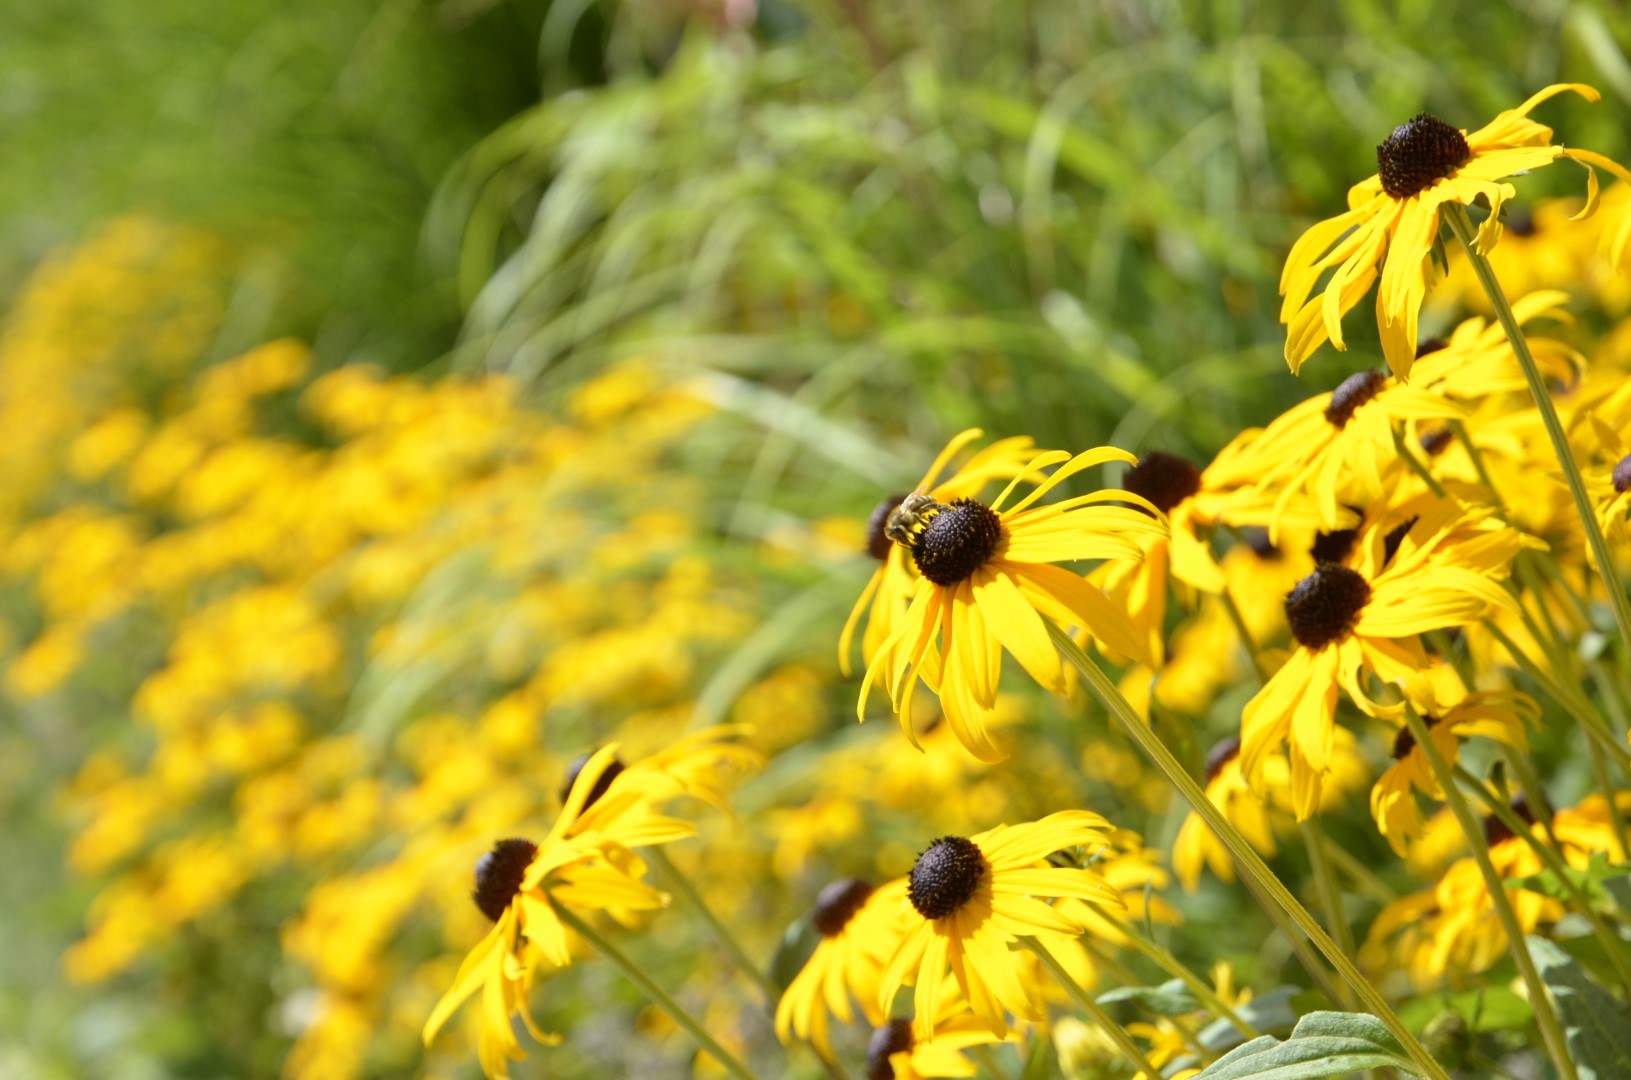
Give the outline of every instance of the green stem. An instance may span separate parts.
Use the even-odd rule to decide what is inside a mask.
[[[1537,667],[1510,638],[1493,621],[1485,621],[1485,627],[1507,652],[1514,663],[1571,715],[1587,734],[1623,771],[1631,773],[1631,756],[1605,727],[1588,702],[1563,686]]]
[[[1625,943],[1591,906],[1589,899],[1576,881],[1561,854],[1553,847],[1536,838],[1529,825],[1479,779],[1458,763],[1453,768],[1455,777],[1468,787],[1497,819],[1515,836],[1524,839],[1569,894],[1576,909],[1589,921],[1596,932],[1623,987],[1631,994],[1631,961],[1626,954]]]
[[[1256,904],[1269,918],[1319,992],[1329,1001],[1334,1003],[1342,999],[1343,995],[1332,975],[1303,934],[1298,930],[1282,907],[1256,884],[1255,880],[1241,865],[1238,859],[1231,859],[1239,878],[1251,894]]]
[[[1308,854],[1317,892],[1331,932],[1338,946],[1347,955],[1355,955],[1353,936],[1344,914],[1339,887],[1326,855],[1327,839],[1316,817],[1299,823],[1299,828]],[[1344,1002],[1345,1007],[1352,1008],[1351,994]]]
[[[1391,432],[1396,452],[1405,463],[1425,484],[1436,497],[1444,498],[1446,493],[1441,484],[1407,446],[1401,433],[1396,427]]]
[[[1158,1077],[1162,1074],[1150,1061],[1125,1029],[1105,1012],[1085,989],[1081,987],[1049,952],[1032,938],[1022,938],[1023,942],[1037,956],[1076,1003],[1111,1039],[1126,1058],[1141,1070],[1148,1079]]]
[[[1050,620],[1047,624],[1057,647],[1077,669],[1129,735],[1230,851],[1243,876],[1277,905],[1301,930],[1359,996],[1362,1002],[1386,1027],[1429,1080],[1450,1080],[1449,1076],[1399,1018],[1374,986],[1362,975],[1350,957],[1341,950],[1307,910],[1267,866],[1243,835],[1233,826],[1126,701],[1109,678],[1068,635]]]
[[[1560,1023],[1528,950],[1523,931],[1506,891],[1504,881],[1492,864],[1482,824],[1475,816],[1456,784],[1451,772],[1420,715],[1407,701],[1404,705],[1405,719],[1417,745],[1421,749],[1463,832],[1482,876],[1498,919],[1508,939],[1509,949],[1527,990],[1528,997],[1548,1053],[1562,1080],[1578,1080]]]
[[[1182,981],[1195,997],[1215,1016],[1226,1019],[1248,1041],[1262,1034],[1219,998],[1208,983],[1180,961],[1167,949],[1124,923],[1122,929],[1136,949],[1169,975]]]
[[[1496,506],[1505,517],[1506,508],[1502,498],[1495,486],[1481,452],[1473,443],[1463,420],[1459,418],[1453,418],[1448,421],[1448,425],[1457,441],[1461,444],[1468,456],[1480,481],[1488,491]]]
[[[766,1007],[773,1011],[781,994],[765,972],[752,962],[732,932],[711,910],[688,877],[673,863],[661,848],[643,848],[645,855],[657,866],[672,889],[706,924],[718,944],[726,951],[735,967],[752,982],[763,997]]]
[[[1450,202],[1443,207],[1443,216],[1461,244],[1490,302],[1520,365],[1557,457],[1585,532],[1588,544],[1608,594],[1623,648],[1631,648],[1631,600],[1625,591],[1550,394],[1509,303],[1489,262],[1478,252],[1470,219],[1461,204]]]
[[[685,1029],[706,1053],[714,1057],[736,1080],[757,1080],[753,1073],[734,1056],[724,1049],[703,1026],[637,964],[585,921],[563,905],[557,905],[554,909],[562,921],[615,966],[681,1027]]]
[[[1272,673],[1262,658],[1250,633],[1246,621],[1229,588],[1225,585],[1220,594],[1221,601],[1234,627],[1258,674],[1260,681],[1265,682],[1272,677]]]
[[[1329,845],[1326,853],[1358,890],[1379,904],[1384,906],[1398,899],[1398,893],[1357,857],[1339,845]]]

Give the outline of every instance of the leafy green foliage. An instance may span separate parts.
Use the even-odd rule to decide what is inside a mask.
[[[1332,1012],[1314,1012],[1302,1018],[1286,1041],[1265,1035],[1236,1048],[1202,1072],[1197,1080],[1315,1080],[1370,1069],[1392,1067],[1407,1075],[1417,1075],[1410,1060],[1380,1021],[1370,1015]]]
[[[1619,1000],[1591,979],[1580,966],[1552,941],[1530,935],[1527,940],[1540,976],[1550,990],[1565,1028],[1568,1046],[1582,1080],[1605,1080],[1631,1075],[1631,1007]]]

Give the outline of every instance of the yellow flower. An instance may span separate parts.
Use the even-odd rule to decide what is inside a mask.
[[[1290,825],[1292,803],[1290,766],[1283,754],[1273,753],[1264,760],[1261,784],[1265,794],[1261,798],[1246,782],[1239,761],[1240,740],[1232,735],[1216,743],[1207,754],[1205,794],[1263,857],[1272,857],[1277,850],[1276,831]],[[1228,850],[1193,809],[1186,817],[1172,846],[1172,866],[1187,893],[1197,889],[1203,868],[1208,868],[1223,882],[1235,881],[1234,863]],[[1359,751],[1356,738],[1344,728],[1334,727],[1332,768],[1322,789],[1319,808],[1323,812],[1334,810],[1369,779],[1369,770]]]
[[[1387,710],[1370,699],[1359,677],[1366,670],[1387,683],[1399,683],[1427,665],[1417,635],[1428,630],[1466,625],[1499,608],[1512,608],[1512,598],[1496,584],[1527,540],[1481,512],[1446,498],[1429,504],[1401,535],[1383,531],[1387,518],[1366,532],[1354,566],[1323,562],[1286,597],[1286,610],[1297,646],[1285,664],[1246,706],[1242,718],[1241,767],[1250,784],[1263,792],[1263,765],[1270,751],[1289,744],[1294,812],[1300,821],[1310,817],[1318,803],[1324,778],[1334,766],[1333,728],[1339,685],[1360,709],[1375,715]]]
[[[1497,181],[1568,157],[1588,169],[1588,198],[1577,219],[1596,210],[1598,187],[1593,165],[1605,167],[1623,179],[1631,179],[1619,166],[1595,153],[1551,144],[1552,130],[1526,118],[1531,109],[1559,92],[1572,91],[1594,103],[1601,95],[1583,84],[1555,84],[1472,133],[1463,132],[1424,112],[1396,128],[1377,149],[1379,173],[1349,189],[1349,211],[1307,229],[1288,255],[1281,279],[1281,322],[1289,325],[1284,355],[1293,372],[1327,339],[1339,350],[1346,348],[1340,320],[1378,280],[1377,317],[1385,358],[1399,379],[1409,378],[1417,347],[1417,321],[1423,299],[1437,274],[1431,252],[1440,234],[1442,206],[1453,203],[1469,206],[1482,197],[1491,209],[1476,238],[1480,252],[1490,251],[1501,237],[1501,206],[1516,195],[1512,185]],[[1337,268],[1318,298],[1309,298],[1322,273]]]
[[[917,745],[910,721],[910,701],[919,679],[939,694],[944,715],[963,745],[982,760],[1000,760],[1004,755],[989,737],[985,720],[994,707],[1005,648],[1044,688],[1063,693],[1067,685],[1064,667],[1043,620],[1086,629],[1113,651],[1137,659],[1146,659],[1148,648],[1126,615],[1093,586],[1054,562],[1143,556],[1137,536],[1165,534],[1165,523],[1143,510],[1092,504],[1121,499],[1148,505],[1126,492],[1100,491],[1041,506],[1040,500],[1068,477],[1109,460],[1132,461],[1126,452],[1106,447],[1074,456],[1052,450],[1036,456],[989,506],[969,497],[942,504],[926,489],[914,490],[889,516],[884,531],[894,542],[909,549],[920,574],[904,619],[871,659],[856,706],[862,720],[873,680],[883,676],[905,733]],[[1019,485],[1053,464],[1059,466],[1013,506],[1003,507]]]
[[[917,1023],[931,1036],[948,969],[985,1030],[1002,1037],[1010,1030],[1003,1010],[1032,1021],[1044,1018],[1033,990],[1022,980],[1022,955],[1009,947],[1020,938],[1035,938],[1045,943],[1077,937],[1087,928],[1083,922],[1045,903],[1043,899],[1076,898],[1117,907],[1125,906],[1117,890],[1093,870],[1045,865],[1044,859],[1053,852],[1078,845],[1103,846],[1108,823],[1099,815],[1084,811],[1062,811],[1034,823],[998,827],[970,838],[950,836],[938,839],[920,855],[911,872],[900,908],[909,918],[883,976],[878,1003],[886,1013],[903,983],[914,982]]]
[[[987,1030],[972,1013],[960,994],[948,992],[942,999],[933,1024],[927,1025],[904,1019],[892,1019],[875,1027],[868,1045],[865,1076],[870,1080],[926,1080],[977,1076],[976,1068],[961,1052],[971,1047],[1001,1043],[1005,1038]]]
[[[539,963],[558,969],[572,962],[565,925],[556,913],[557,904],[577,910],[657,909],[665,905],[668,897],[626,873],[624,855],[631,844],[652,845],[692,835],[688,825],[648,813],[598,814],[594,828],[585,828],[580,817],[598,790],[604,799],[612,782],[605,777],[616,756],[613,743],[593,754],[573,779],[563,811],[542,843],[516,838],[502,840],[477,863],[474,902],[495,923],[490,933],[467,955],[451,987],[437,1004],[422,1031],[427,1046],[462,1003],[480,989],[482,995],[478,1057],[488,1077],[507,1077],[508,1061],[523,1058],[509,1017],[517,1012],[533,1036],[546,1044],[557,1040],[537,1029],[526,1006],[526,994]]]
[[[918,575],[904,548],[892,541],[885,531],[890,517],[907,496],[903,494],[884,499],[873,510],[867,528],[866,553],[879,563],[853,607],[839,640],[839,660],[842,673],[849,677],[854,633],[864,610],[867,614],[867,627],[862,640],[862,657],[869,664],[880,646],[896,630],[909,605]],[[1034,443],[1030,437],[1011,437],[982,448],[944,480],[939,478],[955,455],[984,433],[979,429],[967,429],[947,444],[918,485],[918,491],[925,492],[941,503],[976,497],[989,482],[1018,475],[1034,455]]]
[[[1596,512],[1600,527],[1606,535],[1616,540],[1623,540],[1627,534],[1627,517],[1631,510],[1631,446],[1615,431],[1592,413],[1590,417],[1591,426],[1603,453],[1612,464],[1592,471],[1586,478],[1588,487],[1594,495],[1597,503]]]
[[[852,996],[859,1001],[864,1015],[874,1026],[883,1023],[885,1015],[876,1004],[882,970],[899,935],[892,924],[902,917],[899,901],[904,894],[905,881],[895,881],[876,889],[862,879],[846,878],[832,882],[819,893],[811,921],[820,939],[807,962],[788,986],[777,1005],[775,1023],[778,1036],[785,1043],[794,1037],[811,1042],[830,1056],[829,1015],[846,1024],[853,1020]]]
[[[1452,766],[1458,761],[1460,739],[1475,736],[1489,737],[1527,753],[1525,725],[1539,720],[1539,706],[1526,695],[1508,690],[1468,693],[1454,669],[1442,664],[1406,684],[1406,694],[1420,712],[1443,759]],[[1410,845],[1421,835],[1426,825],[1414,792],[1442,801],[1443,792],[1404,718],[1383,716],[1383,720],[1398,728],[1390,749],[1393,762],[1372,787],[1370,804],[1374,822],[1398,855],[1405,855]]]

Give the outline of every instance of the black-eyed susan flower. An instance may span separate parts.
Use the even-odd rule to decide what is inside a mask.
[[[903,1018],[891,1019],[876,1026],[868,1043],[865,1080],[925,1080],[976,1076],[975,1066],[963,1053],[971,1047],[994,1045],[1005,1039],[987,1030],[972,1013],[960,994],[954,991],[944,994],[933,1024],[922,1024]]]
[[[902,494],[885,498],[874,509],[868,521],[866,551],[878,564],[852,609],[839,640],[839,660],[842,674],[850,676],[854,635],[864,612],[868,620],[861,644],[863,660],[869,664],[881,644],[896,630],[909,605],[918,575],[906,549],[893,542],[886,532],[890,517],[907,496]],[[991,481],[1015,477],[1035,455],[1033,439],[1023,436],[1003,439],[984,447],[942,479],[942,475],[959,452],[984,434],[980,429],[967,429],[952,439],[930,466],[917,488],[943,504],[978,496]]]
[[[1043,620],[1087,631],[1115,653],[1145,660],[1149,649],[1124,612],[1088,581],[1054,563],[1085,560],[1141,558],[1140,536],[1165,534],[1165,523],[1147,503],[1137,508],[1102,504],[1117,500],[1144,503],[1127,492],[1099,491],[1044,505],[1041,500],[1069,477],[1106,461],[1133,461],[1124,451],[1106,447],[1075,455],[1050,450],[1035,457],[989,505],[968,497],[943,503],[926,490],[913,491],[889,516],[884,531],[894,542],[908,549],[920,574],[904,619],[871,659],[856,706],[862,720],[873,680],[883,677],[904,730],[916,746],[908,705],[920,679],[939,695],[943,713],[964,746],[983,760],[1000,760],[1005,754],[991,741],[984,718],[994,709],[1003,652],[1008,651],[1045,689],[1064,692],[1067,674]],[[1021,483],[1032,481],[1032,491],[1005,507]],[[1050,466],[1058,466],[1042,480],[1032,480]]]
[[[930,1037],[948,972],[985,1030],[1002,1037],[1010,1030],[1005,1011],[1026,1019],[1043,1019],[1035,990],[1023,978],[1022,954],[1009,947],[1023,937],[1044,942],[1075,937],[1086,929],[1084,923],[1044,901],[1071,897],[1114,907],[1125,906],[1118,892],[1093,869],[1051,866],[1045,861],[1051,853],[1076,846],[1101,847],[1106,841],[1107,821],[1087,811],[1062,811],[1030,824],[998,827],[970,838],[950,836],[937,839],[920,855],[908,878],[903,907],[908,913],[905,928],[883,976],[878,1005],[887,1012],[902,984],[913,983],[915,1015]]]
[[[611,743],[587,758],[570,784],[563,810],[541,843],[521,838],[503,839],[477,863],[473,898],[477,906],[495,925],[466,957],[453,982],[427,1019],[423,1034],[427,1046],[463,1002],[478,991],[482,993],[477,1057],[488,1077],[507,1077],[509,1061],[523,1058],[510,1017],[518,1013],[532,1035],[547,1044],[556,1040],[536,1027],[526,1006],[527,992],[538,969],[567,967],[573,961],[566,927],[557,913],[557,904],[578,911],[652,910],[666,905],[667,896],[631,875],[627,855],[634,844],[647,846],[693,834],[690,826],[674,819],[656,820],[641,801],[608,803],[616,778],[605,780],[615,761],[616,745]],[[592,816],[605,805],[622,805],[622,814],[598,813],[594,829],[581,828],[587,804],[598,790],[598,799],[588,811]]]
[[[1625,169],[1595,153],[1551,144],[1552,130],[1527,118],[1530,110],[1554,95],[1570,90],[1593,102],[1601,95],[1583,84],[1557,84],[1540,91],[1515,109],[1504,111],[1484,127],[1468,134],[1425,112],[1398,126],[1377,149],[1379,173],[1349,189],[1349,211],[1307,229],[1290,251],[1281,277],[1281,321],[1289,325],[1284,355],[1293,372],[1327,339],[1340,350],[1345,348],[1340,319],[1380,280],[1376,307],[1384,354],[1396,377],[1409,379],[1417,347],[1419,309],[1436,273],[1431,252],[1440,235],[1442,207],[1449,202],[1470,206],[1482,197],[1491,209],[1476,238],[1480,253],[1491,250],[1502,235],[1501,208],[1516,190],[1502,179],[1569,157],[1588,169],[1588,199],[1578,218],[1596,209],[1598,186],[1593,166],[1604,167],[1625,179]],[[1323,272],[1337,268],[1317,298],[1310,296]]]
[[[1420,712],[1443,759],[1452,765],[1458,760],[1460,741],[1472,737],[1486,737],[1527,752],[1526,724],[1539,719],[1539,707],[1526,695],[1513,691],[1484,691],[1469,693],[1452,667],[1441,664],[1405,685],[1405,695]],[[1396,852],[1403,855],[1426,827],[1416,794],[1442,801],[1444,794],[1404,718],[1384,715],[1381,719],[1396,728],[1390,747],[1392,762],[1373,786],[1370,798],[1371,811],[1378,828]]]
[[[1627,518],[1631,511],[1631,446],[1612,428],[1591,413],[1590,419],[1593,433],[1607,463],[1587,474],[1586,481],[1594,497],[1598,522],[1605,535],[1617,540],[1624,539],[1627,534]]]
[[[1418,635],[1428,630],[1465,625],[1516,602],[1497,584],[1522,546],[1534,544],[1483,512],[1447,498],[1426,505],[1400,536],[1385,517],[1361,536],[1353,565],[1323,562],[1285,598],[1286,613],[1297,646],[1285,664],[1246,706],[1242,718],[1240,765],[1249,783],[1262,792],[1267,754],[1285,745],[1289,748],[1294,813],[1303,821],[1315,812],[1324,778],[1333,768],[1334,717],[1339,686],[1361,710],[1376,715],[1388,710],[1371,699],[1360,677],[1366,672],[1389,684],[1399,684],[1427,666]]]
[[[1290,826],[1293,805],[1289,764],[1283,754],[1273,753],[1262,762],[1261,796],[1248,785],[1239,765],[1240,739],[1229,735],[1212,746],[1206,757],[1205,794],[1261,856],[1272,857],[1277,851],[1277,831]],[[1192,892],[1197,888],[1203,869],[1209,869],[1223,882],[1235,881],[1234,862],[1228,850],[1197,813],[1191,811],[1185,818],[1172,847],[1171,865],[1185,891]],[[1320,811],[1331,811],[1368,780],[1368,769],[1358,750],[1357,739],[1343,727],[1333,728],[1331,768],[1321,791]]]
[[[831,1053],[829,1030],[831,1017],[848,1024],[855,1018],[851,999],[858,1001],[864,1017],[875,1026],[884,1022],[885,1015],[876,1004],[881,974],[899,937],[893,923],[905,917],[899,902],[907,885],[902,879],[877,888],[859,878],[843,878],[829,884],[819,894],[810,919],[819,939],[810,957],[779,999],[775,1016],[776,1031],[784,1043],[796,1037]]]
[[[1360,962],[1374,971],[1402,970],[1418,988],[1429,989],[1456,978],[1485,971],[1507,954],[1508,945],[1483,875],[1471,857],[1453,862],[1431,888],[1401,898],[1380,911],[1360,951]],[[1572,868],[1585,869],[1594,853],[1605,853],[1611,863],[1622,862],[1626,854],[1616,838],[1606,798],[1599,792],[1553,815],[1550,833],[1556,837],[1558,852]],[[1545,865],[1528,841],[1511,833],[1498,818],[1485,820],[1485,838],[1494,870],[1505,882],[1539,873]],[[1526,889],[1506,888],[1520,928],[1527,934],[1562,917],[1565,908],[1557,899]],[[1536,842],[1550,844],[1548,830],[1537,824],[1531,808],[1521,797],[1513,802],[1513,812],[1528,824]],[[1631,792],[1614,793],[1622,809],[1631,806]]]

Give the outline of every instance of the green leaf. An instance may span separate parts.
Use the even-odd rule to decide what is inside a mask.
[[[1108,1005],[1125,1001],[1136,1001],[1157,1014],[1167,1016],[1180,1015],[1195,1011],[1201,1007],[1198,1001],[1183,984],[1181,980],[1174,979],[1155,987],[1123,987],[1111,990],[1097,997],[1098,1005]]]
[[[1377,1018],[1364,1014],[1317,1012],[1303,1016],[1285,1042],[1267,1034],[1237,1047],[1200,1074],[1197,1080],[1315,1080],[1370,1069],[1392,1067],[1407,1075],[1419,1075],[1399,1044]]]
[[[1605,884],[1608,880],[1625,878],[1625,867],[1610,864],[1605,853],[1597,852],[1592,855],[1584,870],[1569,868],[1568,877],[1580,890],[1594,908],[1604,907],[1615,901]],[[1532,875],[1508,879],[1503,883],[1509,888],[1520,888],[1566,902],[1572,899],[1571,894],[1552,870],[1548,869]]]
[[[1631,915],[1631,875],[1625,875],[1604,880],[1601,884],[1610,899],[1619,910],[1627,915]]]
[[[1542,979],[1548,986],[1566,1030],[1568,1048],[1582,1080],[1610,1080],[1631,1076],[1631,1009],[1591,979],[1580,966],[1556,944],[1547,939],[1531,936],[1525,939]]]
[[[1293,1001],[1305,992],[1298,987],[1282,986],[1254,997],[1251,1001],[1236,1007],[1235,1013],[1251,1027],[1261,1032],[1288,1031],[1297,1023],[1299,1012]],[[1211,1051],[1221,1051],[1240,1045],[1244,1040],[1238,1029],[1226,1018],[1220,1018],[1201,1030],[1197,1037],[1202,1046]]]

